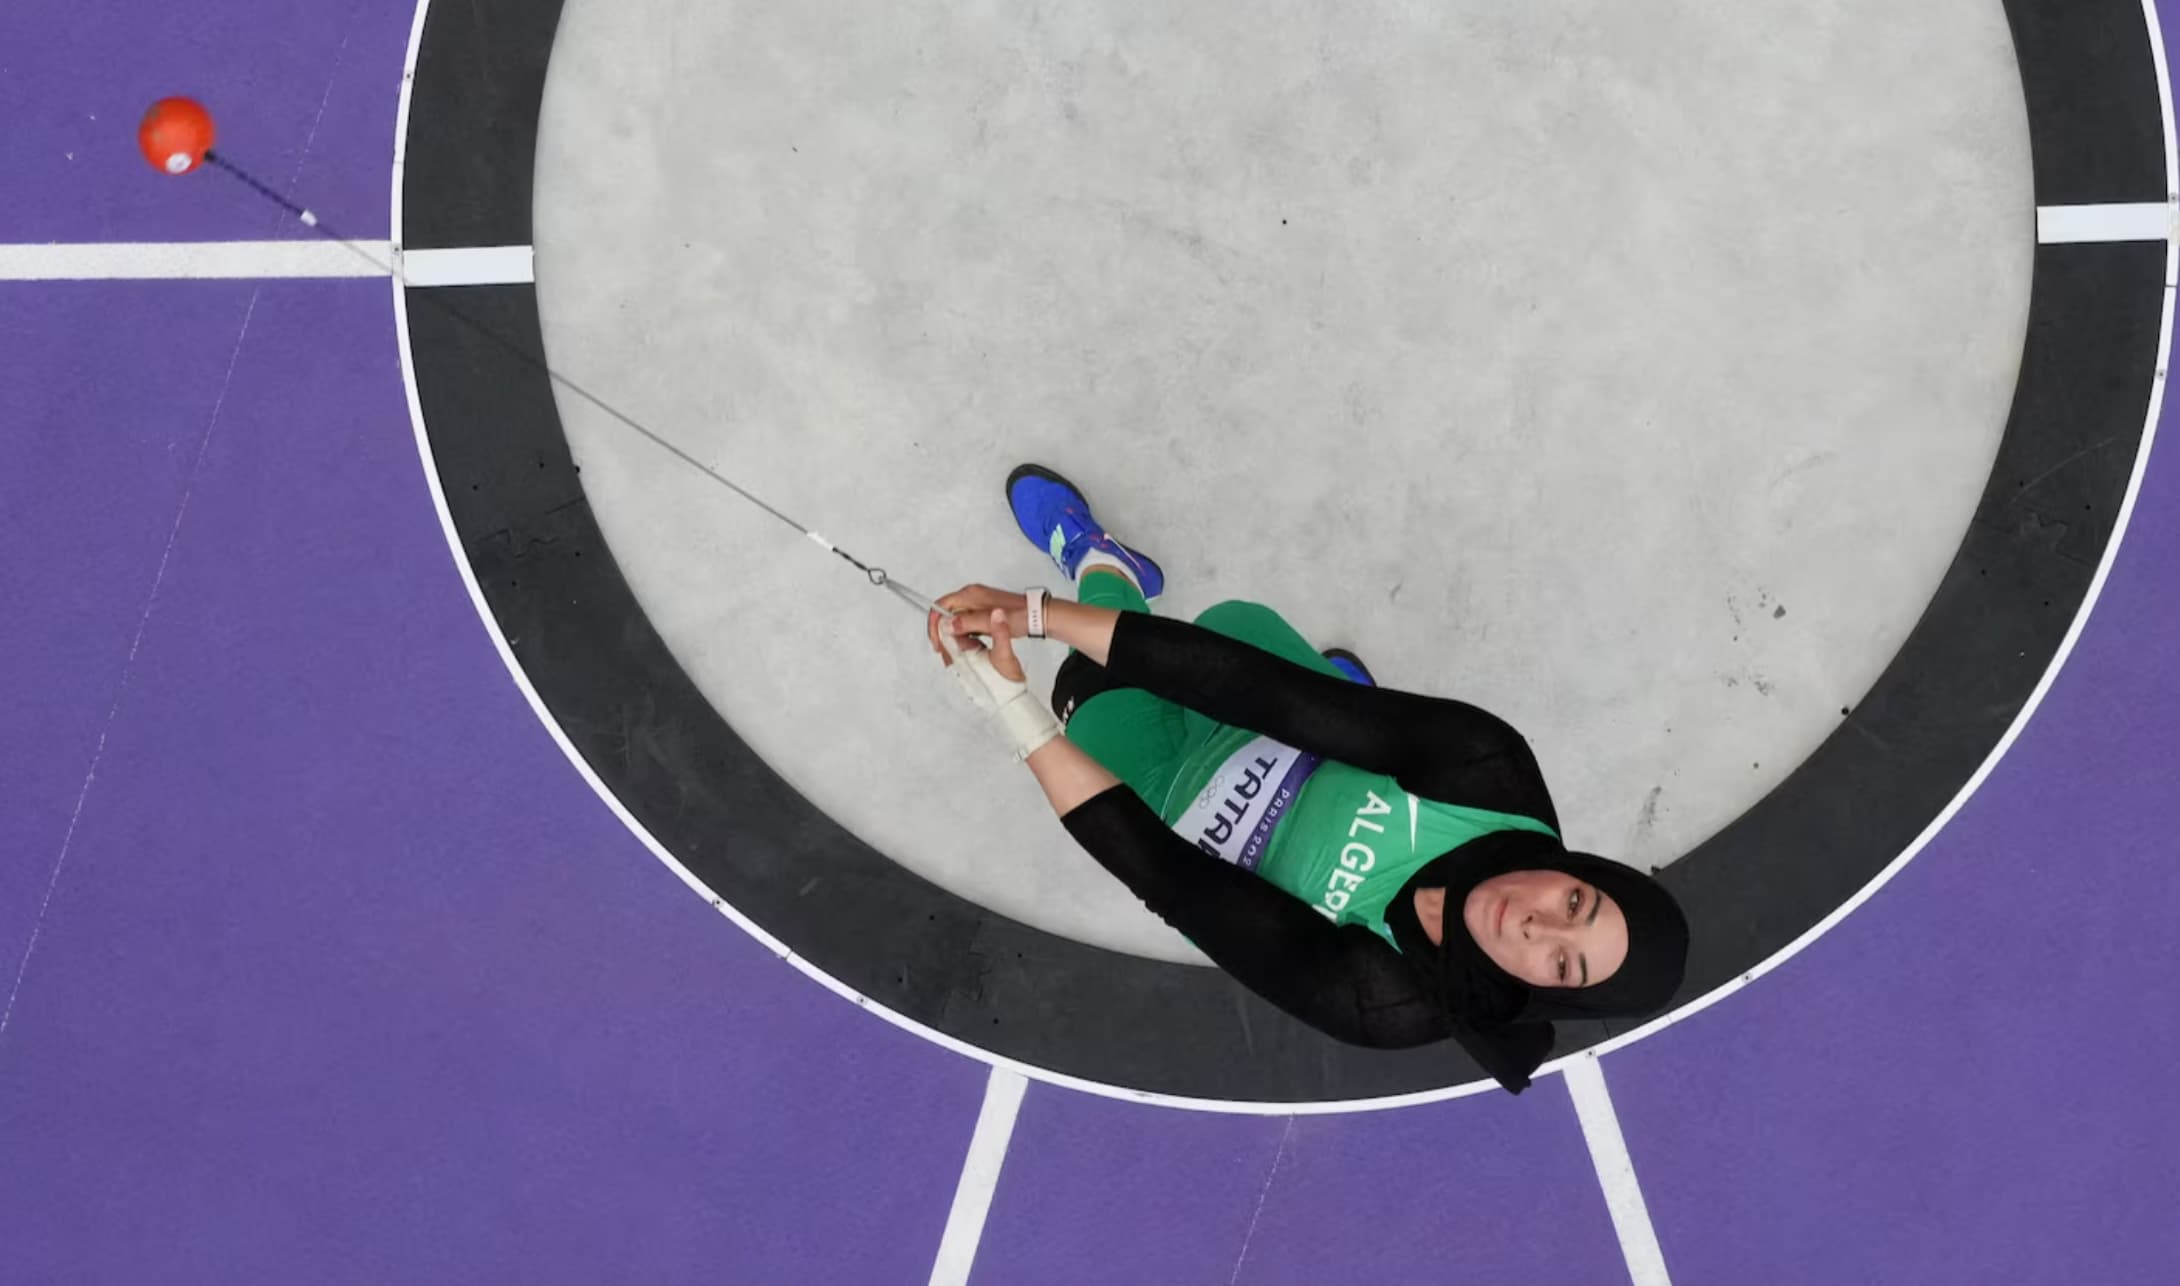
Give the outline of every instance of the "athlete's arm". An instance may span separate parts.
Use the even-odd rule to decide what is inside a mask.
[[[1185,705],[1220,722],[1249,729],[1337,761],[1394,777],[1406,790],[1434,800],[1533,817],[1557,828],[1556,813],[1534,755],[1521,734],[1497,716],[1465,702],[1360,685],[1299,666],[1262,650],[1192,624],[1144,615],[1118,613],[1107,629],[1106,666],[1115,679]]]
[[[1028,756],[1026,762],[1042,788],[1053,811],[1064,820],[1071,813],[1095,797],[1121,785],[1117,778],[1087,753],[1065,738],[1064,734]]]
[[[1284,891],[1251,873],[1207,855],[1176,835],[1131,791],[1117,785],[1062,811],[1062,824],[1095,860],[1130,888],[1161,919],[1186,936],[1218,966],[1264,1000],[1323,1033],[1354,1045],[1404,1049],[1453,1036],[1452,1020],[1428,997],[1410,964],[1386,941],[1360,926],[1336,926]],[[1048,744],[1029,759],[1057,811],[1067,791],[1053,780],[1073,771],[1066,759],[1088,756],[1063,740]]]
[[[1303,668],[1259,649],[1189,623],[1054,599],[1046,607],[1046,635],[1081,652],[1127,686],[1140,688],[1230,725],[1249,729],[1328,758],[1395,777],[1405,789],[1425,798],[1535,818],[1557,829],[1557,816],[1540,769],[1525,739],[1503,720],[1469,703],[1359,685]],[[961,615],[964,628],[977,633],[992,610],[1003,611],[1015,637],[1028,633],[1024,596],[975,584],[938,601]]]

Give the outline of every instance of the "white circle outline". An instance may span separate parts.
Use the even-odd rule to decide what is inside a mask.
[[[993,1053],[911,1019],[861,994],[794,952],[735,907],[718,897],[638,822],[583,758],[532,684],[496,623],[454,526],[422,414],[407,317],[407,283],[398,271],[392,275],[394,315],[402,376],[420,461],[449,551],[485,631],[530,708],[576,771],[628,830],[687,886],[777,957],[825,988],[905,1031],[987,1066],[1008,1069],[1032,1080],[1122,1101],[1217,1114],[1264,1116],[1323,1115],[1379,1111],[1451,1101],[1498,1088],[1490,1079],[1406,1094],[1362,1099],[1295,1102],[1206,1099],[1140,1090],[1081,1078]],[[1750,970],[1631,1031],[1547,1062],[1536,1073],[1538,1079],[1560,1071],[1575,1059],[1596,1059],[1650,1037],[1715,1005],[1786,963],[1868,901],[1903,870],[1967,804],[2023,732],[2064,668],[2097,605],[2129,529],[2161,418],[2173,335],[2176,278],[2180,280],[2180,239],[2169,233],[2157,363],[2137,457],[2115,526],[2080,608],[2036,687],[2007,730],[1954,798],[1894,860],[1824,918]],[[430,0],[418,0],[407,49],[397,111],[391,184],[390,238],[398,265],[402,243],[403,179],[415,71]],[[2168,227],[2180,218],[2180,197],[2172,189],[2179,166],[2167,52],[2155,0],[2141,0],[2158,86],[2163,133]]]

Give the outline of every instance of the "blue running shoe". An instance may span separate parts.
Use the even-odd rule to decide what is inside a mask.
[[[1366,687],[1376,687],[1374,678],[1357,655],[1347,650],[1335,648],[1327,650],[1321,654],[1350,680]]]
[[[1152,559],[1118,542],[1097,523],[1081,491],[1061,475],[1037,465],[1027,463],[1013,470],[1006,482],[1008,503],[1020,529],[1035,547],[1048,554],[1070,580],[1075,578],[1085,556],[1094,549],[1107,553],[1128,566],[1147,600],[1160,598],[1165,584],[1162,570]]]

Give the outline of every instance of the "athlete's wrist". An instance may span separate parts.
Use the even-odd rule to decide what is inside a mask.
[[[1046,637],[1063,643],[1087,656],[1100,666],[1105,663],[1114,627],[1120,613],[1114,609],[1054,598],[1048,601],[1045,614]]]
[[[1046,638],[1073,646],[1081,625],[1080,613],[1084,610],[1082,604],[1052,596],[1046,601],[1043,620]]]

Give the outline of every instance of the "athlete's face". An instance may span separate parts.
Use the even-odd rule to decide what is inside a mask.
[[[1628,928],[1621,908],[1592,885],[1561,871],[1513,871],[1478,884],[1467,896],[1461,909],[1464,926],[1493,962],[1520,980],[1539,987],[1580,987],[1601,983],[1620,968],[1628,953]]]

